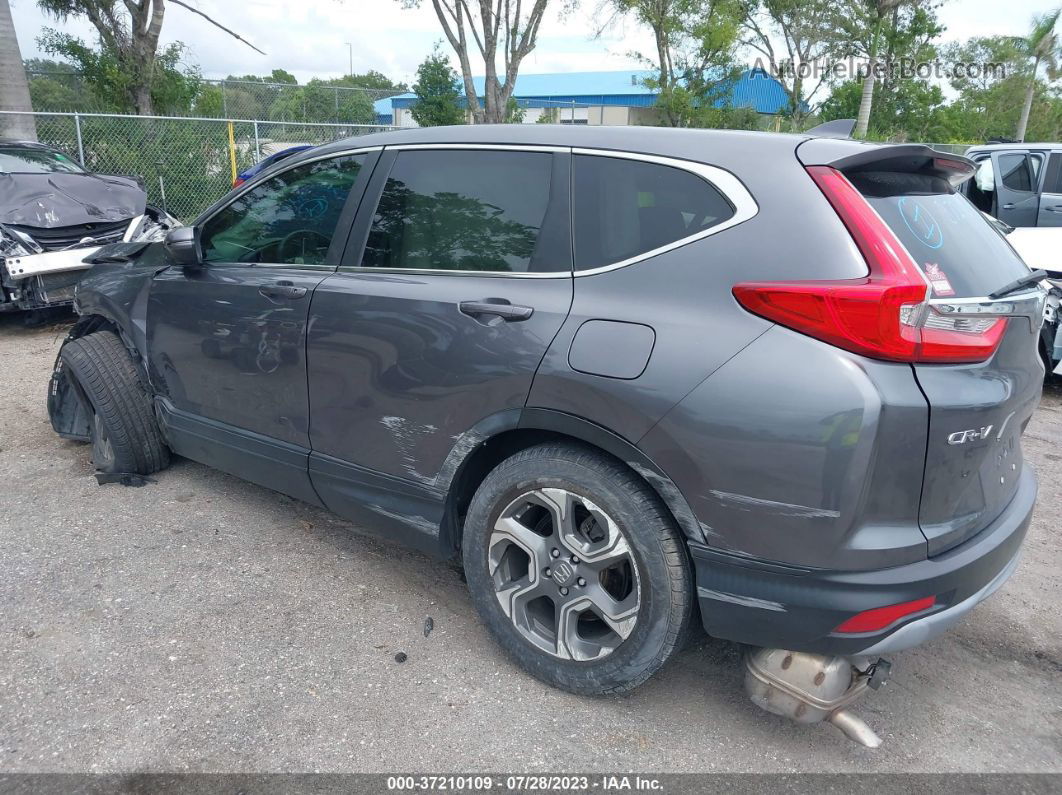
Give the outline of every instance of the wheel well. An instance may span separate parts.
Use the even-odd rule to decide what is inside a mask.
[[[57,365],[52,375],[48,393],[48,412],[53,429],[62,437],[82,441],[89,441],[90,435],[91,411],[76,379],[64,368],[61,372]],[[68,333],[67,341],[82,338],[98,331],[111,331],[125,341],[120,329],[111,321],[101,315],[84,315],[79,318]]]
[[[122,338],[121,330],[112,322],[106,318],[100,315],[84,315],[79,318],[68,334],[68,339],[77,339],[100,330],[108,330],[113,332]]]
[[[674,522],[675,516],[656,488],[626,462],[612,453],[581,438],[560,432],[536,429],[515,429],[497,434],[479,445],[466,459],[459,468],[448,489],[445,511],[441,529],[440,547],[455,557],[460,556],[462,527],[470,503],[479,486],[489,473],[505,459],[529,447],[548,442],[567,442],[589,448],[616,461],[628,469],[660,499],[661,505]]]

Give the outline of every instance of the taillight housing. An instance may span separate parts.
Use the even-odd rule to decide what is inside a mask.
[[[769,320],[841,348],[876,359],[903,362],[932,363],[964,363],[984,361],[994,353],[1006,329],[1006,318],[981,318],[977,324],[939,314],[931,307],[929,283],[899,240],[861,194],[841,172],[828,166],[811,166],[806,169],[847,228],[869,268],[867,277],[847,280],[740,283],[733,288],[733,295],[746,309]]]

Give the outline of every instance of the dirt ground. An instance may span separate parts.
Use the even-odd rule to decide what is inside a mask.
[[[1020,567],[1009,583],[949,634],[919,649],[893,655],[893,681],[861,703],[858,710],[885,740],[875,752],[855,745],[829,727],[801,727],[753,708],[742,691],[739,647],[701,636],[650,683],[623,698],[587,699],[556,691],[526,676],[505,659],[479,623],[457,570],[364,535],[326,512],[182,459],[143,488],[96,485],[86,446],[61,440],[49,429],[44,388],[65,327],[27,329],[11,318],[0,320],[0,506],[0,772],[63,771],[461,771],[922,771],[1062,772],[1062,543],[1058,519],[1062,501],[1062,390],[1050,386],[1025,436],[1025,454],[1040,477],[1039,503]],[[435,629],[425,638],[425,618],[431,616]]]

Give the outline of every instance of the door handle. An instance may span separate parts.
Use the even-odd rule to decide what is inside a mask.
[[[1045,208],[1045,211],[1050,212],[1062,212],[1062,205],[1057,205]]]
[[[292,300],[301,298],[307,294],[307,288],[295,286],[291,281],[279,281],[272,285],[264,285],[259,288],[259,293],[263,296],[270,299],[281,299]]]
[[[462,313],[474,317],[485,315],[497,316],[506,321],[522,321],[530,318],[533,313],[533,307],[514,305],[504,299],[484,299],[477,301],[463,301],[459,303],[459,309]]]
[[[1008,203],[1003,205],[1002,209],[1014,209],[1015,205],[1014,203]]]

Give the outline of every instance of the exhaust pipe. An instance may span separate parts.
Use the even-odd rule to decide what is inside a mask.
[[[870,748],[881,746],[881,739],[865,722],[847,708],[869,689],[877,689],[886,682],[891,666],[886,660],[881,659],[861,670],[848,658],[776,649],[759,648],[746,654],[745,688],[752,702],[769,712],[806,724],[828,721],[853,741]]]

